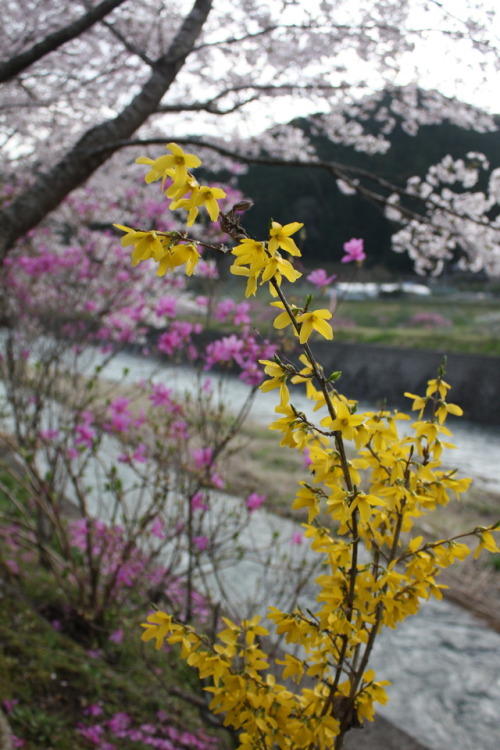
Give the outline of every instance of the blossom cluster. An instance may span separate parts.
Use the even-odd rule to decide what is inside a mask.
[[[428,382],[425,395],[406,394],[418,414],[410,429],[401,430],[400,424],[409,420],[406,414],[386,410],[358,413],[357,404],[335,389],[340,372],[326,374],[307,343],[314,330],[327,339],[333,338],[329,310],[310,310],[310,297],[303,307],[289,302],[282,288],[283,277],[293,283],[300,275],[278,250],[297,257],[301,253],[291,236],[302,227],[296,222],[284,226],[272,220],[268,240],[261,242],[237,233],[232,272],[247,277],[246,296],[254,295],[259,284],[269,283],[273,307],[280,311],[273,324],[278,330],[290,326],[302,346],[301,368],[281,356],[261,361],[267,377],[260,390],[280,392],[276,419],[269,426],[281,435],[281,445],[304,453],[309,479],[300,483],[292,508],[308,513],[304,536],[324,565],[317,582],[316,609],[283,611],[271,606],[268,614],[277,634],[294,648],[273,662],[261,646],[261,639],[271,634],[257,617],[237,623],[224,617],[225,628],[212,640],[163,610],[148,615],[142,638],[161,648],[164,642],[180,647],[180,657],[197,670],[212,697],[210,708],[238,731],[239,748],[340,748],[346,731],[374,718],[374,702],[386,703],[385,685],[368,666],[376,637],[383,627],[393,628],[410,615],[416,614],[425,598],[442,596],[442,586],[436,579],[441,570],[470,554],[471,548],[461,540],[465,537],[476,537],[476,550],[500,551],[493,535],[498,525],[480,527],[455,537],[429,542],[413,531],[417,518],[465,492],[471,481],[441,467],[442,447],[451,447],[451,433],[445,423],[449,414],[461,416],[461,407],[448,401],[450,386],[444,379],[444,370]],[[307,397],[313,404],[313,413],[323,412],[317,424],[292,404],[289,384],[305,383]],[[344,246],[347,260],[364,260],[363,240],[353,239]],[[295,680],[298,689],[292,691],[285,681]],[[281,684],[277,678],[276,667],[283,667]],[[316,274],[312,281],[325,281],[323,274]],[[363,549],[372,557],[367,561]]]

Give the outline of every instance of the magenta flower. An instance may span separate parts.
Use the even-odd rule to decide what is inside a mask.
[[[352,238],[352,239],[345,243],[344,242],[343,249],[346,254],[341,260],[342,263],[347,263],[352,261],[361,262],[366,258],[363,247],[364,243],[363,239]]]
[[[199,470],[211,465],[212,461],[213,451],[211,448],[200,448],[202,449],[192,450],[191,453],[194,459],[196,468]]]
[[[308,281],[319,289],[323,288],[327,286],[338,277],[334,274],[327,276],[326,272],[323,268],[319,268],[314,270],[306,277]]]
[[[39,434],[41,439],[47,441],[51,441],[58,437],[59,433],[58,430],[54,429],[49,429],[45,430],[41,430]]]
[[[172,406],[172,401],[171,397],[172,393],[172,390],[166,387],[161,383],[157,384],[152,384],[152,393],[147,397],[154,407],[164,406],[168,407]]]
[[[291,544],[295,546],[300,546],[303,542],[303,536],[301,532],[294,532],[292,535],[291,540]]]
[[[250,304],[244,301],[236,306],[236,311],[234,317],[234,324],[236,325],[251,324],[251,319],[248,314],[250,309]]]
[[[17,699],[6,699],[2,701],[2,706],[5,712],[5,713],[10,714],[14,708],[19,702],[19,700]]]
[[[150,530],[150,534],[155,537],[162,540],[166,538],[164,531],[165,526],[164,522],[162,518],[158,516],[154,520],[151,526]]]
[[[208,505],[204,501],[204,497],[202,492],[196,492],[191,499],[191,508],[194,510],[198,509],[203,510],[208,510]]]
[[[224,480],[215,472],[213,472],[210,477],[210,480],[212,484],[215,488],[222,489],[224,488]]]
[[[130,402],[126,397],[120,396],[112,401],[109,406],[111,414],[111,429],[118,432],[123,432],[128,429],[132,421],[132,417],[128,407]]]
[[[123,635],[123,630],[119,628],[119,629],[115,630],[109,637],[110,641],[116,644],[120,644],[122,642],[124,634]]]
[[[97,703],[93,704],[89,704],[89,706],[83,710],[83,714],[85,715],[94,716],[98,716],[102,715],[103,711],[102,707]]]
[[[217,305],[216,309],[214,313],[214,317],[221,321],[225,321],[230,314],[234,312],[236,306],[234,300],[227,298],[220,301]]]
[[[170,296],[166,296],[158,300],[156,307],[156,312],[158,316],[162,316],[175,317],[176,311],[176,299]]]
[[[183,420],[177,420],[171,424],[171,433],[174,438],[188,440],[188,424]]]
[[[261,495],[255,492],[250,494],[247,498],[246,502],[246,506],[250,513],[257,509],[263,504],[267,497],[265,494]]]
[[[201,551],[205,550],[208,546],[208,537],[206,536],[196,536],[194,537],[193,538],[193,543],[197,550]]]
[[[89,412],[85,411],[80,414],[80,418],[84,421],[76,425],[75,432],[76,434],[75,445],[83,444],[91,449],[96,432],[91,426],[93,419],[93,415]]]

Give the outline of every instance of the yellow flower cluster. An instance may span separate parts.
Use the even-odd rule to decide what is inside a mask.
[[[198,208],[204,205],[212,221],[216,221],[219,214],[219,207],[217,201],[225,197],[225,192],[220,188],[201,186],[187,169],[201,166],[201,161],[197,156],[185,153],[177,143],[170,143],[165,146],[171,153],[153,160],[147,157],[139,157],[135,162],[151,166],[150,172],[145,176],[145,181],[149,183],[162,179],[162,189],[167,179],[172,181],[165,193],[167,197],[172,198],[170,209],[185,208],[188,212],[187,226],[192,226],[198,214]]]
[[[220,213],[218,201],[226,196],[225,192],[220,188],[200,185],[188,170],[202,165],[200,159],[194,155],[185,153],[181,147],[174,143],[169,143],[166,147],[171,153],[154,160],[147,157],[139,157],[136,163],[147,164],[151,168],[144,180],[149,183],[162,179],[162,190],[167,180],[172,182],[164,193],[171,199],[170,210],[182,208],[188,211],[187,225],[191,226],[197,217],[199,207],[205,206],[211,220],[216,221]],[[191,276],[200,257],[195,241],[186,241],[177,233],[138,230],[119,224],[113,225],[126,233],[121,242],[122,246],[133,245],[132,261],[134,265],[142,261],[152,259],[158,263],[158,276],[162,276],[167,272],[185,264],[187,276]]]
[[[280,247],[293,256],[301,256],[300,251],[290,236],[302,228],[303,224],[296,222],[283,226],[277,222],[272,221],[269,240],[267,244],[248,238],[243,238],[238,246],[231,251],[237,257],[231,268],[231,273],[247,277],[246,297],[255,294],[259,278],[261,285],[272,280],[280,287],[283,276],[292,283],[302,276],[278,251]],[[275,288],[270,286],[271,293],[276,296]]]
[[[259,645],[259,638],[269,635],[269,631],[260,625],[260,617],[255,617],[237,624],[223,617],[225,626],[213,645],[206,637],[198,635],[190,626],[174,621],[171,616],[163,612],[155,612],[142,624],[144,641],[155,639],[157,649],[165,642],[173,646],[180,645],[180,656],[198,671],[200,679],[209,680],[212,684],[204,688],[213,695],[209,707],[214,714],[224,714],[224,725],[232,727],[239,731],[239,750],[249,750],[278,747],[283,750],[316,747],[322,750],[331,750],[342,723],[334,715],[334,711],[325,712],[324,708],[330,694],[329,685],[318,680],[316,687],[295,692],[278,682],[271,672],[268,657]],[[276,659],[275,663],[283,667],[283,680],[291,679],[299,683],[304,674],[316,677],[327,670],[317,666],[320,661],[331,662],[328,635],[299,614],[288,616],[272,608],[270,618],[276,622],[278,632],[285,634],[288,642],[303,643],[306,649],[313,657],[310,662],[288,654],[282,659]],[[373,669],[363,674],[355,694],[355,706],[359,718],[372,720],[374,716],[373,702],[385,703],[387,699],[383,686],[389,683],[375,682]],[[350,683],[344,680],[339,686],[339,695],[349,695]]]
[[[133,245],[132,260],[133,266],[144,260],[154,259],[158,264],[157,276],[163,276],[168,271],[172,271],[179,266],[186,265],[185,273],[190,277],[193,273],[200,256],[195,243],[191,242],[183,243],[178,241],[178,237],[155,231],[140,231],[123,225],[115,224],[115,226],[126,233],[121,242],[122,246]]]
[[[303,225],[272,222],[266,242],[238,236],[232,273],[247,278],[246,296],[255,294],[258,284],[268,283],[278,314],[273,325],[279,330],[291,325],[303,348],[299,366],[278,359],[262,361],[267,378],[260,387],[264,391],[278,390],[277,418],[269,427],[281,434],[281,445],[308,454],[309,482],[301,481],[292,508],[307,512],[307,522],[303,524],[310,548],[322,558],[323,572],[317,579],[317,611],[282,612],[270,606],[269,617],[278,635],[295,648],[272,665],[260,645],[260,638],[269,634],[256,618],[236,624],[224,618],[225,627],[214,642],[163,612],[154,612],[144,624],[143,640],[180,646],[180,657],[197,670],[212,694],[211,711],[224,716],[224,723],[238,729],[240,750],[338,748],[346,731],[374,717],[374,702],[385,703],[384,682],[376,682],[374,671],[367,668],[377,634],[384,625],[392,628],[419,609],[422,601],[432,596],[441,597],[442,586],[436,580],[440,571],[471,553],[463,537],[477,538],[476,555],[483,549],[500,553],[492,532],[499,526],[480,527],[450,539],[427,542],[413,531],[417,519],[466,491],[470,481],[440,467],[442,447],[453,447],[445,422],[449,414],[461,415],[461,408],[446,401],[450,387],[441,374],[429,381],[424,397],[407,393],[418,416],[409,428],[407,414],[385,411],[357,413],[357,404],[336,391],[337,372],[327,377],[306,342],[314,331],[331,340],[330,311],[290,305],[281,288],[282,278],[294,283],[301,275],[279,251],[301,256],[292,237]],[[195,186],[187,168],[199,165],[197,158],[169,143],[171,154],[156,160],[138,160],[151,166],[147,181],[173,179],[167,193],[173,200],[171,208],[184,207],[193,221],[199,204],[205,203],[212,218],[216,193]],[[196,248],[169,236],[119,227],[128,233],[121,242],[134,245],[133,263],[152,257],[167,271],[185,261],[188,272],[194,268]],[[307,398],[314,403],[314,411],[327,410],[316,425],[290,403],[289,384],[305,383]],[[282,680],[296,682],[296,690],[276,681],[276,666],[282,667]],[[164,259],[169,252],[176,261]]]

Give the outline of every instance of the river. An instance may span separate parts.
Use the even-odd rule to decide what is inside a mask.
[[[447,423],[452,431],[455,449],[443,449],[443,462],[449,469],[459,465],[461,476],[471,476],[476,484],[482,488],[500,493],[500,426],[477,424],[463,419],[451,418]],[[196,387],[198,380],[198,373],[194,368],[182,366],[159,365],[157,360],[128,353],[121,353],[112,360],[101,373],[102,377],[132,384],[138,380],[152,377],[155,382],[161,382],[180,393]],[[262,424],[267,424],[275,418],[276,392],[263,393],[259,391],[254,400],[249,417]],[[244,401],[251,389],[237,378],[231,376],[222,378],[224,399],[228,408],[236,410]],[[311,413],[311,405],[299,389],[293,396],[292,401],[297,408],[307,413]],[[359,401],[359,411],[374,410],[375,406]]]
[[[447,601],[432,600],[425,603],[417,616],[408,618],[394,631],[387,629],[380,634],[371,662],[379,679],[390,679],[389,704],[378,709],[381,714],[432,750],[499,750],[500,746],[500,634],[491,630],[464,610]],[[250,556],[220,572],[223,585],[231,591],[232,607],[241,617],[256,610],[264,614],[266,602],[284,606],[284,602],[275,600],[273,567],[279,564],[284,545],[290,549],[290,538],[297,527],[293,521],[276,517],[258,509],[250,515],[246,535],[249,553],[255,546],[265,551],[272,549],[275,555],[265,567]],[[453,429],[457,450],[447,452],[446,461],[452,465],[457,464],[481,486],[498,490],[499,482],[500,429],[454,420]],[[195,369],[159,365],[157,361],[130,354],[120,354],[102,369],[100,377],[119,382],[132,384],[140,380],[152,378],[181,393],[196,387],[198,381]],[[221,392],[227,408],[238,409],[248,393],[248,387],[234,377],[224,379]],[[276,391],[266,394],[258,393],[251,412],[251,418],[264,424],[275,417]],[[305,607],[314,606],[314,586],[308,584],[301,593],[300,604]],[[238,499],[219,493],[213,507],[223,515],[225,503],[242,503]],[[305,544],[293,552],[297,564],[307,566],[311,561]],[[307,411],[306,399],[300,393],[293,400],[298,408]],[[361,409],[369,408],[368,404],[360,404]]]

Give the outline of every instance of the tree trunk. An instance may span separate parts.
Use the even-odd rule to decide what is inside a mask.
[[[117,116],[88,130],[54,168],[38,177],[35,183],[21,194],[12,204],[0,212],[0,263],[17,240],[35,226],[60,204],[69,193],[83,183],[104,163],[111,157],[118,146],[106,146],[129,137],[156,111],[160,101],[173,82],[189,54],[192,50],[207,18],[212,5],[212,0],[196,0],[192,8],[166,53],[155,62],[152,74],[138,94]]]

